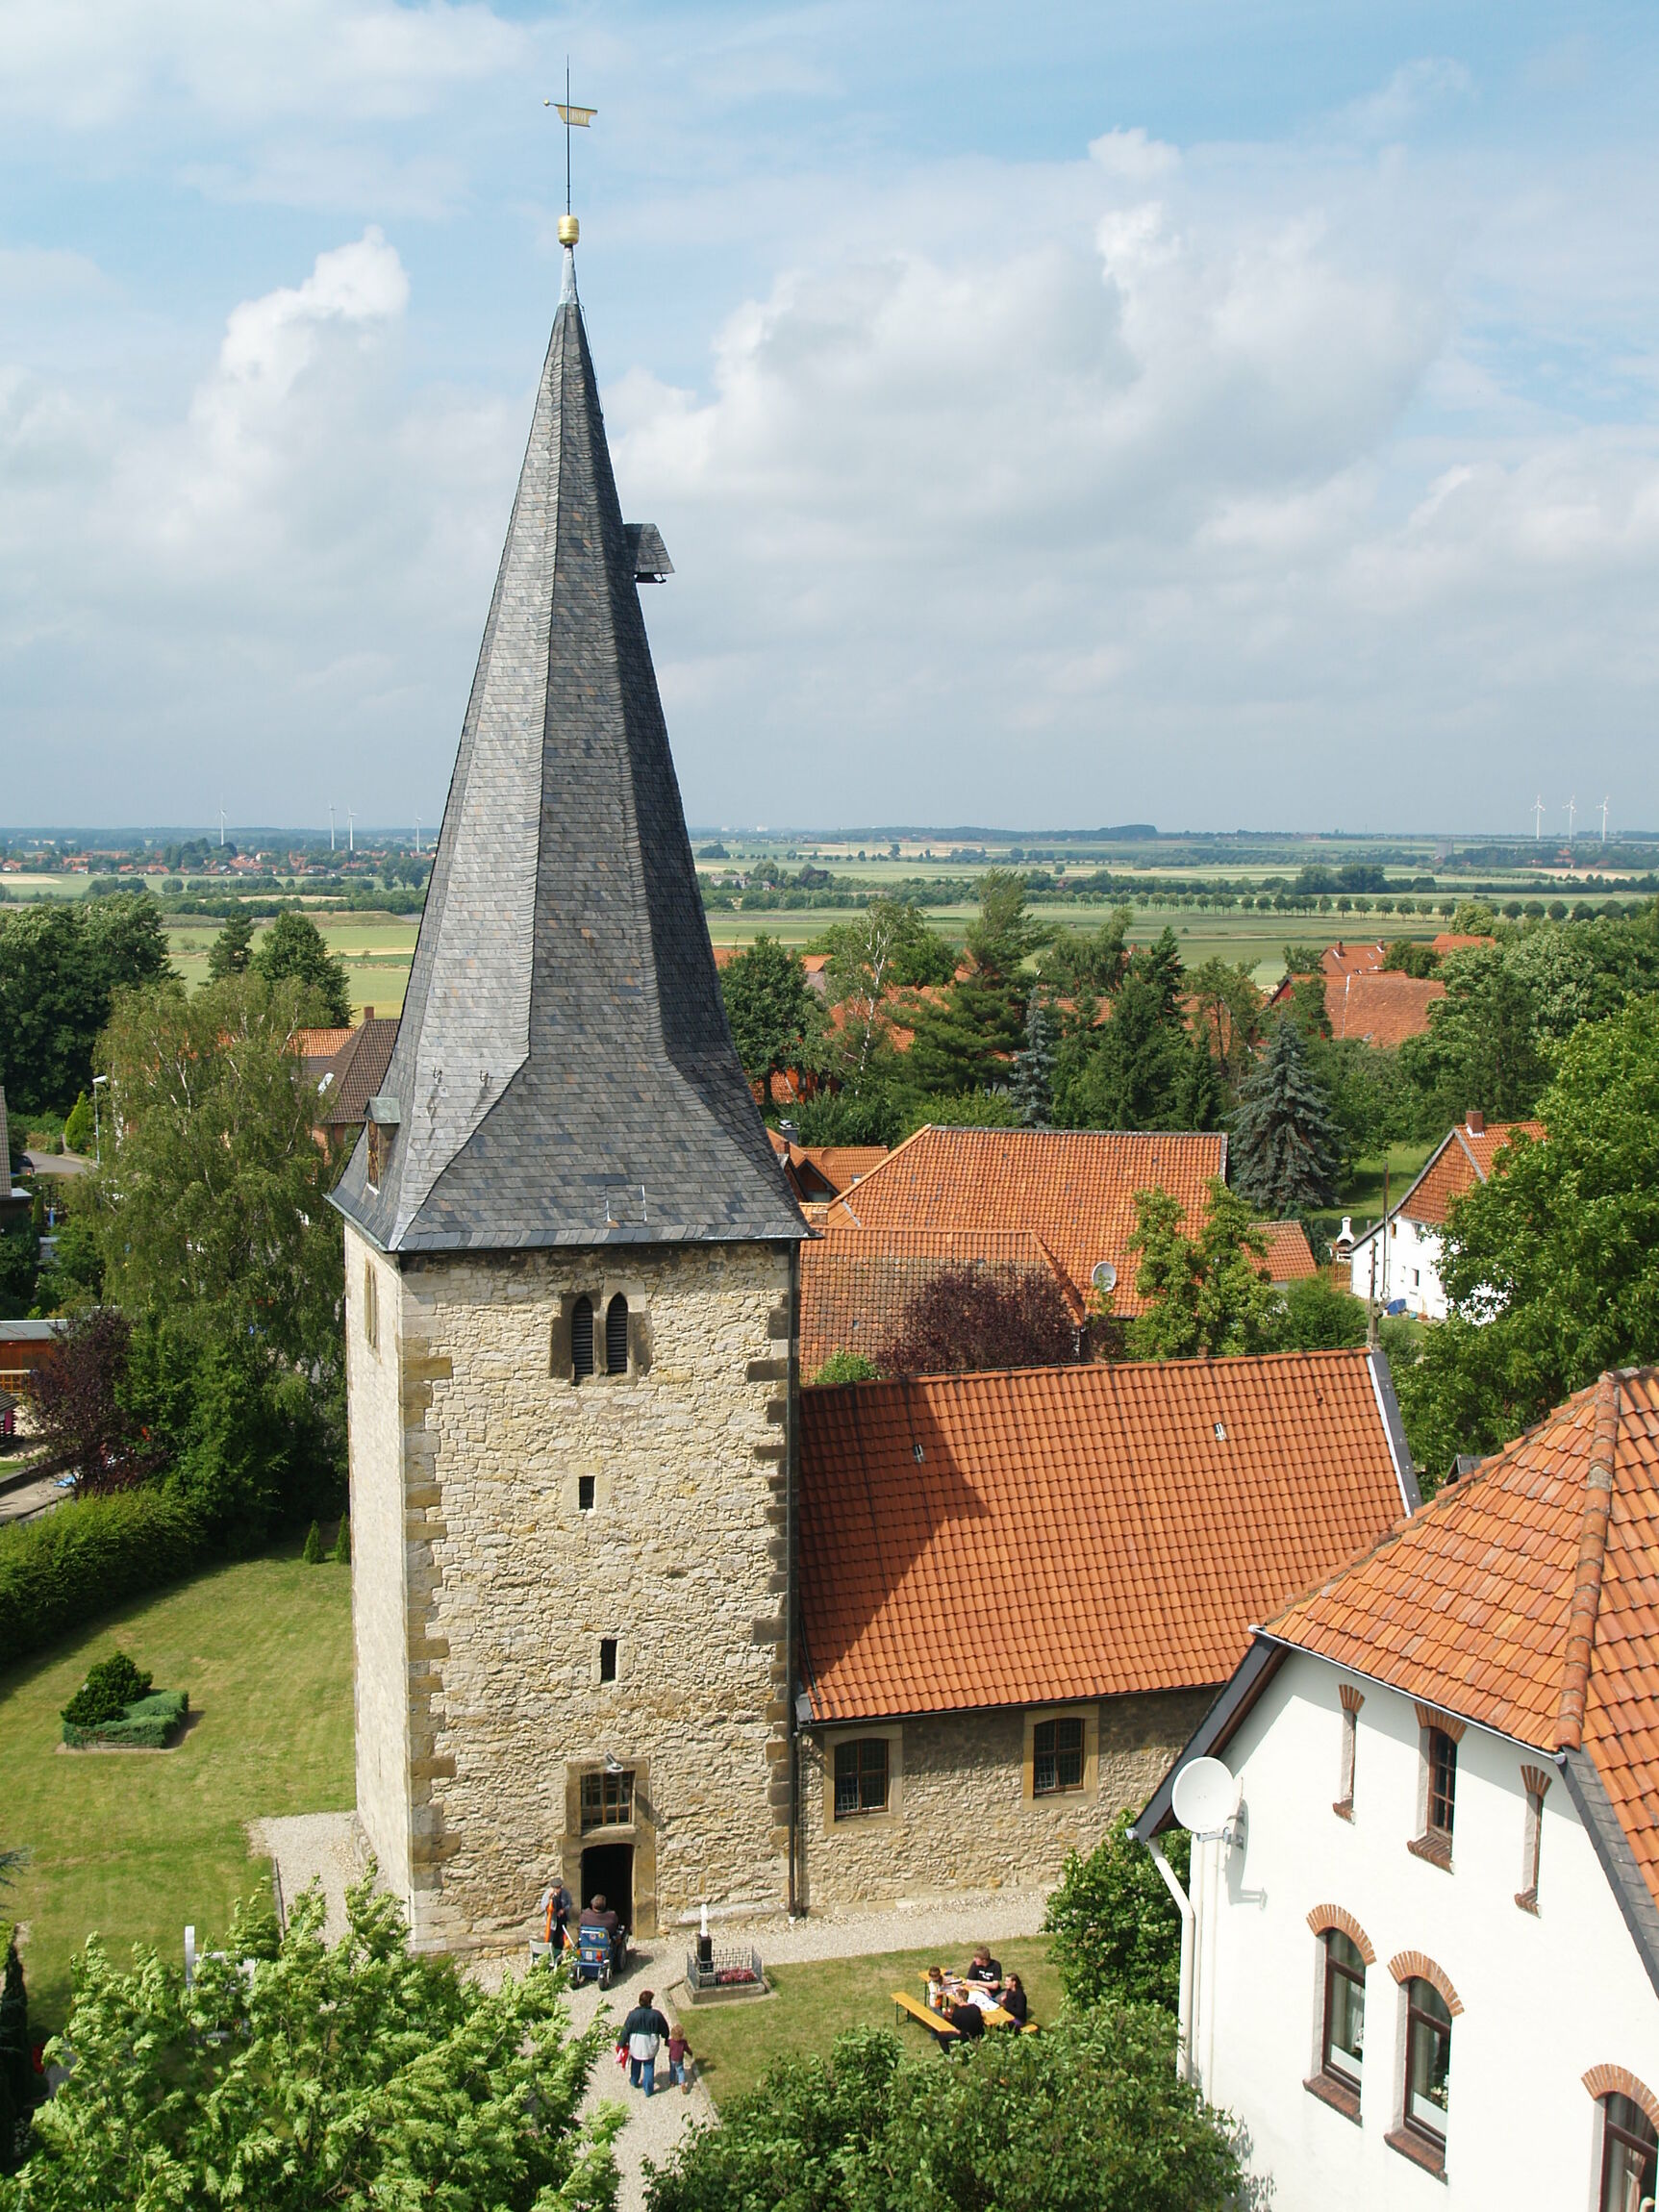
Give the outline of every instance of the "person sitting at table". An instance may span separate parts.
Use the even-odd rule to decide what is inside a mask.
[[[945,2017],[961,2038],[968,2041],[984,2037],[985,2018],[981,2008],[968,1998],[949,2004]]]
[[[947,2001],[944,1974],[942,1968],[935,1966],[928,1970],[926,1979],[925,2000],[929,2008],[935,2011],[943,2011]]]
[[[1002,1971],[999,1963],[991,1956],[988,1947],[982,1945],[975,1951],[964,1978],[969,1983],[997,1988],[1002,1980]]]
[[[1000,2007],[1018,2026],[1023,2027],[1028,2018],[1028,1998],[1018,1973],[1010,1973],[1003,1984],[999,1999]]]

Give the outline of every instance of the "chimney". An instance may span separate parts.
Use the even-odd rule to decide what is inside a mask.
[[[1484,1133],[1485,1126],[1483,1111],[1471,1108],[1467,1111],[1466,1121],[1468,1132],[1472,1135],[1480,1135]]]
[[[363,1010],[363,1021],[365,1025],[375,1019],[375,1011],[372,1004],[365,1004]]]

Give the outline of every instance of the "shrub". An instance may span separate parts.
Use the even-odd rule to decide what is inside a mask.
[[[303,1562],[309,1565],[321,1564],[323,1556],[319,1524],[314,1520],[308,1529],[301,1554]]]
[[[148,1696],[154,1676],[148,1672],[141,1673],[127,1653],[117,1650],[108,1658],[93,1664],[84,1684],[62,1712],[63,1722],[86,1730],[121,1718],[128,1705]]]
[[[63,1733],[64,1745],[74,1748],[96,1745],[121,1747],[160,1749],[165,1747],[183,1723],[189,1706],[187,1692],[165,1691],[141,1697],[129,1703],[120,1716],[96,1726],[76,1726],[65,1717]]]
[[[810,1380],[815,1386],[842,1385],[878,1379],[879,1370],[872,1361],[861,1352],[843,1349],[834,1352]]]
[[[160,1588],[192,1571],[211,1555],[211,1546],[199,1521],[177,1496],[157,1489],[141,1489],[77,1500],[41,1519],[0,1528],[0,1668],[9,1665],[73,1628],[81,1628],[126,1599]]]
[[[1365,1304],[1320,1275],[1295,1280],[1286,1293],[1286,1324],[1284,1342],[1287,1349],[1310,1350],[1358,1347],[1367,1341],[1368,1316]]]
[[[63,1135],[64,1147],[71,1152],[84,1155],[92,1149],[95,1133],[94,1112],[87,1092],[82,1090],[64,1121]]]
[[[26,2134],[28,2116],[36,2096],[28,2023],[27,1995],[23,1967],[16,1948],[14,1927],[0,1923],[0,1953],[3,1957],[0,1984],[0,2174],[14,2171]]]
[[[1086,1857],[1069,1853],[1057,1887],[1049,1898],[1043,1923],[1067,1998],[1075,2005],[1150,2001],[1174,2009],[1178,2000],[1180,1917],[1149,1851],[1130,1836],[1131,1815],[1124,1809],[1101,1843]],[[1178,1877],[1187,1880],[1191,1839],[1179,1830],[1165,1840],[1166,1855]]]
[[[331,1560],[337,1564],[349,1564],[351,1558],[349,1515],[342,1515],[339,1521],[336,1539],[330,1553]]]

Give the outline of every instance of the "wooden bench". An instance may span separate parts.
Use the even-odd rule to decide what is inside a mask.
[[[959,2036],[959,2032],[942,2021],[941,2016],[908,1998],[900,1997],[895,1993],[894,2001],[923,2020],[926,2024],[937,2028],[943,2026],[951,2034]],[[988,2026],[999,2028],[1011,2027],[1017,2024],[1012,2015],[997,2006],[984,2014]],[[1022,2034],[1034,2034],[1040,2032],[1039,2023],[1029,2021],[1019,2024]],[[925,1983],[928,1978],[925,1973],[921,1977]]]
[[[907,2014],[928,2029],[942,2045],[961,2040],[959,2031],[946,2020],[911,1996],[901,1992],[894,1992],[892,1999],[902,2014]]]

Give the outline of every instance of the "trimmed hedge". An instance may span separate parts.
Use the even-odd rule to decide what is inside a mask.
[[[188,1693],[163,1691],[150,1694],[130,1703],[119,1719],[83,1727],[64,1720],[62,1738],[66,1746],[76,1748],[97,1746],[157,1749],[164,1747],[185,1719],[189,1705]]]
[[[0,1669],[10,1666],[64,1634],[84,1627],[124,1601],[180,1579],[219,1552],[186,1504],[163,1490],[146,1488],[68,1502],[38,1520],[0,1528]]]

